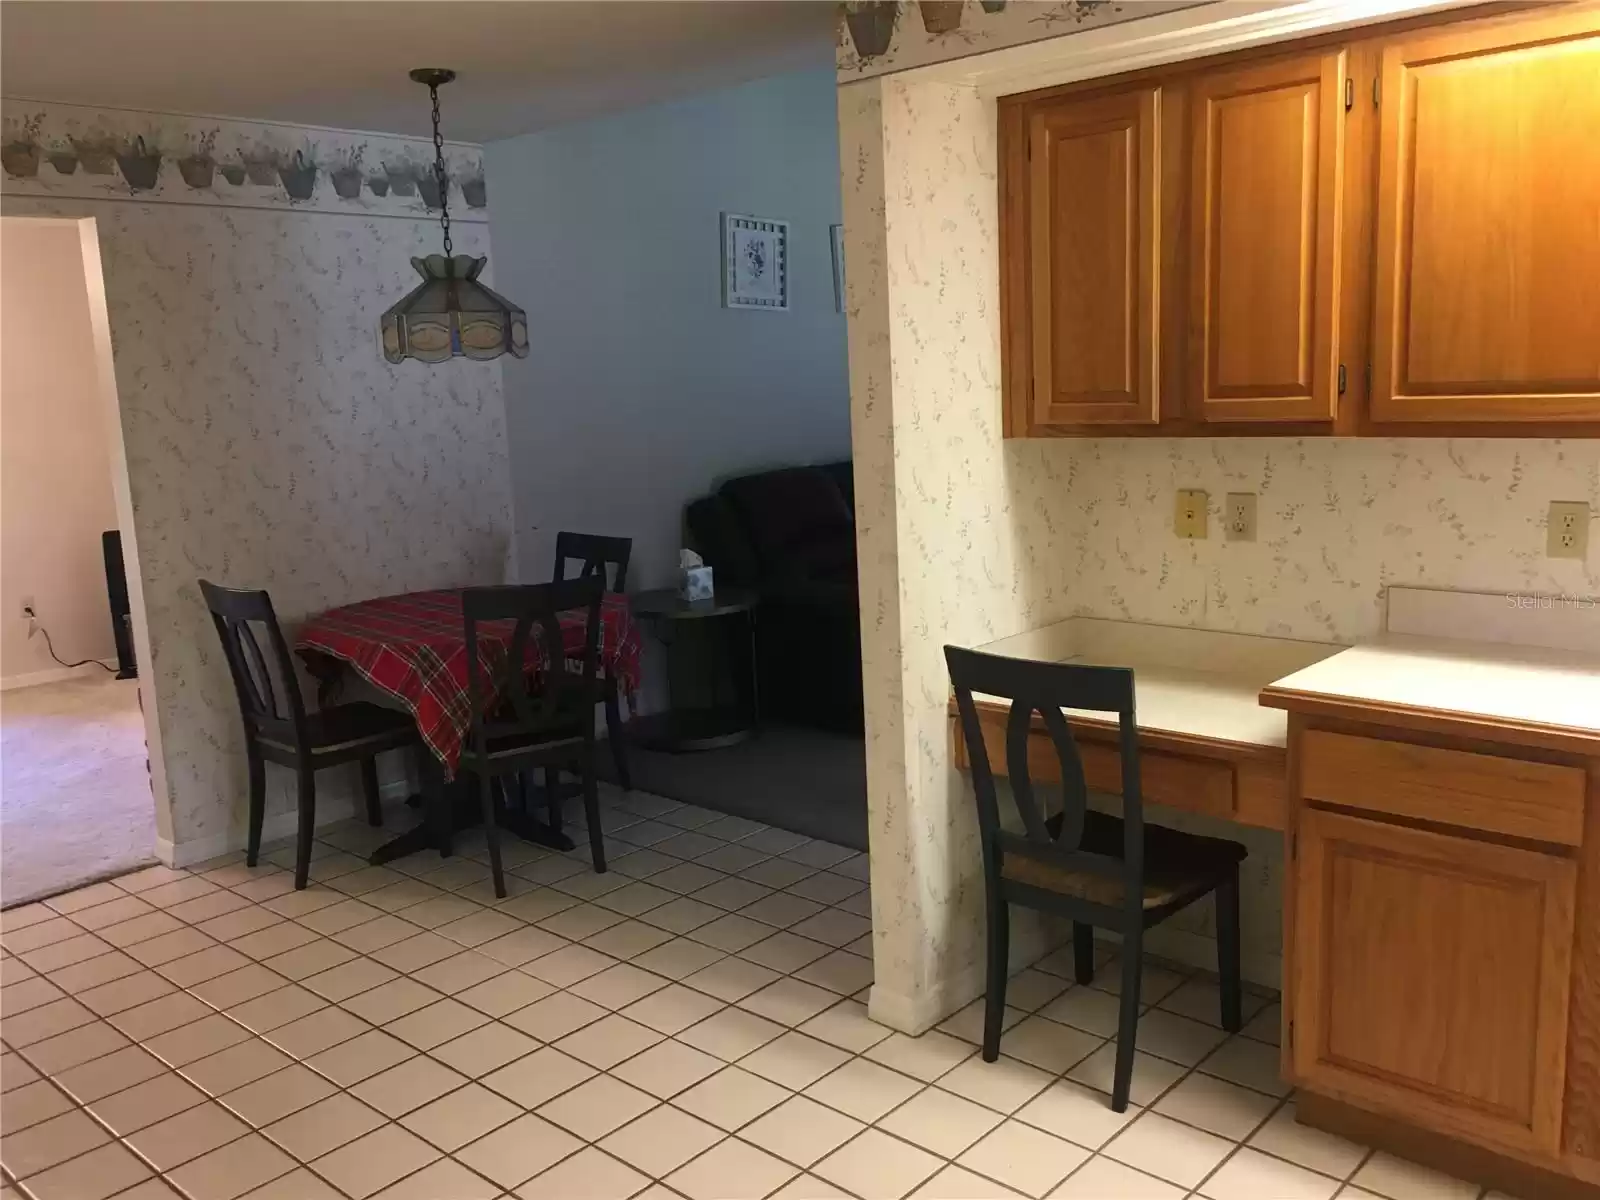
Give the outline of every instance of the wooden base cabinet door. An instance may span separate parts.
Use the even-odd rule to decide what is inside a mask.
[[[1391,42],[1383,52],[1371,415],[1375,421],[1600,422],[1600,9],[1557,5],[1542,10],[1557,15],[1418,33]]]
[[[1343,51],[1202,73],[1195,79],[1191,96],[1192,141],[1190,383],[1205,421],[1327,421],[1334,418],[1338,392],[1339,266],[1342,253],[1342,191],[1346,76]]]
[[[1556,1154],[1560,1143],[1577,867],[1569,858],[1311,809],[1302,811],[1295,868],[1294,990],[1291,1058],[1297,1083],[1336,1098],[1390,1112],[1449,1134],[1517,1149]]]
[[[1030,232],[1028,246],[1032,320],[1031,416],[1041,426],[1156,423],[1159,417],[1160,211],[1160,87],[1152,86],[1040,105],[1030,111],[1028,135]]]

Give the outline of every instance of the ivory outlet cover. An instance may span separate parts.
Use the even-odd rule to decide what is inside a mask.
[[[1225,536],[1228,541],[1255,542],[1256,536],[1257,496],[1253,493],[1231,493],[1226,496],[1225,511]]]
[[[1582,560],[1587,557],[1590,510],[1587,501],[1573,502],[1551,502],[1548,515],[1546,556],[1552,558],[1566,558]]]
[[[1177,492],[1174,521],[1174,532],[1179,538],[1194,539],[1203,539],[1207,538],[1207,508],[1208,500],[1206,491],[1199,489],[1181,489]]]

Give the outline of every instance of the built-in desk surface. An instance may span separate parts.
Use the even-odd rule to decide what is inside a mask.
[[[1344,647],[1333,644],[1079,617],[976,647],[986,653],[1047,661],[1130,667],[1136,672],[1136,718],[1140,729],[1247,746],[1283,748],[1287,732],[1287,714],[1258,704],[1262,689],[1277,680],[1339,653]],[[1105,715],[1065,710],[1074,718],[1107,721]],[[1004,705],[1006,701],[980,696],[979,700]]]

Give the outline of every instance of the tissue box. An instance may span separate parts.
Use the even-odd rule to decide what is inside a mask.
[[[713,598],[713,569],[707,566],[685,568],[682,575],[681,594],[684,599],[690,601],[709,600]]]

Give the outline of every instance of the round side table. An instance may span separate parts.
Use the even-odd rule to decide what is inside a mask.
[[[630,722],[631,739],[646,748],[676,753],[714,749],[735,744],[752,736],[759,727],[759,696],[756,665],[755,634],[758,597],[754,592],[736,589],[719,590],[710,600],[685,601],[676,589],[659,589],[630,596],[631,615],[653,629],[668,651],[668,709],[663,713],[644,716]],[[722,703],[716,660],[723,655],[708,654],[695,670],[705,691],[705,702],[683,707],[674,701],[675,659],[683,659],[682,642],[677,635],[685,622],[742,619],[743,641],[747,647],[746,684],[742,696],[733,662],[739,643],[731,629],[726,641],[734,700]]]

